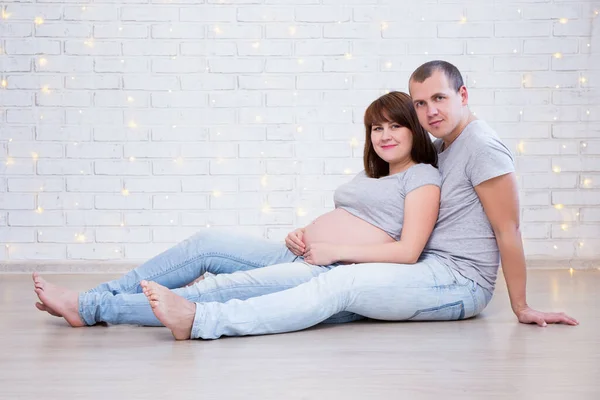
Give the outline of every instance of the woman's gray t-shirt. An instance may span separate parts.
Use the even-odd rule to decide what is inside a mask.
[[[440,209],[438,220],[422,255],[434,254],[441,258],[444,263],[491,292],[493,292],[499,266],[500,256],[495,235],[474,187],[490,179],[515,171],[513,157],[509,149],[503,144],[489,125],[480,119],[471,122],[447,149],[441,152],[442,140],[437,140],[433,143],[438,151],[438,162],[442,180]]]
[[[402,172],[378,178],[369,178],[363,170],[350,181],[338,187],[334,194],[334,203],[336,208],[341,208],[383,230],[396,240],[400,240],[404,217],[404,203],[406,195],[412,191],[424,185],[434,185],[440,187],[441,183],[440,172],[430,164],[417,164]]]

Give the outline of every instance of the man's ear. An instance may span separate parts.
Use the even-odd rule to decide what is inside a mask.
[[[459,94],[461,97],[461,102],[463,106],[469,105],[468,104],[468,91],[465,85],[464,85],[459,88]]]

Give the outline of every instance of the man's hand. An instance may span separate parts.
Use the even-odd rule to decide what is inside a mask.
[[[305,253],[306,247],[303,241],[304,228],[299,228],[288,234],[285,241],[287,247],[293,254],[297,256],[301,256]]]
[[[341,256],[341,246],[325,243],[313,243],[307,247],[304,257],[305,261],[310,264],[317,265],[322,265],[324,266],[332,264],[340,260]]]
[[[548,323],[553,324],[557,323],[560,324],[574,325],[573,326],[580,324],[578,321],[562,312],[558,313],[550,313],[538,311],[534,310],[527,306],[522,309],[515,312],[517,316],[520,323],[528,324],[532,324],[534,323],[542,327],[546,327]]]

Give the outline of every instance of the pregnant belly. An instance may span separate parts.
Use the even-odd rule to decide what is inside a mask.
[[[306,227],[303,238],[306,245],[318,242],[325,242],[334,244],[349,245],[359,245],[376,244],[394,242],[394,239],[381,229],[357,217],[342,209],[336,209],[319,217]]]

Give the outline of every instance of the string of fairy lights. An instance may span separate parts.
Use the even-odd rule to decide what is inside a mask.
[[[215,25],[211,28],[215,38],[222,36],[228,31],[226,26]],[[530,73],[524,73],[522,81],[522,88],[532,87],[534,76]],[[518,155],[526,155],[528,143],[522,140],[517,144],[516,151]],[[53,94],[50,83],[43,83],[39,89],[42,94],[49,96]],[[580,186],[584,188],[593,188],[593,180],[589,177],[581,177]],[[0,80],[0,90],[10,89],[10,77],[2,76]],[[2,20],[9,20],[13,14],[7,11],[7,6],[3,6],[0,10],[0,16]],[[260,180],[260,186],[265,190],[269,188],[269,174],[264,174]],[[309,214],[305,206],[298,206],[294,211],[297,216],[303,217]],[[44,55],[37,57],[37,62],[40,67],[47,67],[50,62]],[[131,119],[125,123],[129,129],[134,130],[141,128],[135,119]],[[298,32],[298,26],[291,24],[287,30],[290,38],[294,38]],[[382,33],[390,28],[392,22],[386,21],[377,22]],[[353,149],[360,147],[361,143],[357,137],[352,137],[348,145]],[[85,233],[77,233],[73,236],[76,242],[83,243],[87,241]],[[84,45],[92,48],[96,45],[94,37],[91,36],[82,41]],[[390,70],[394,67],[392,60],[384,60],[381,65],[383,70]],[[469,23],[467,15],[459,15],[455,21],[459,24],[464,25]],[[44,16],[36,16],[33,20],[35,27],[45,24]],[[220,197],[224,194],[218,187],[211,191],[210,196],[215,199]],[[588,77],[580,75],[577,82],[581,88],[588,82]],[[560,163],[553,163],[552,172],[559,175],[562,171]],[[251,49],[257,50],[261,49],[261,41],[255,41],[249,44]],[[185,159],[180,156],[172,159],[174,163],[181,166],[185,163]],[[268,203],[264,203],[261,208],[262,213],[271,213],[271,207]],[[8,168],[15,165],[15,158],[7,157],[5,164]],[[560,225],[561,230],[566,231],[570,230],[569,219]],[[557,60],[563,59],[563,54],[559,50],[550,56]],[[342,58],[349,61],[354,60],[354,55],[348,51]],[[40,156],[38,151],[30,153],[32,159],[35,164]],[[128,95],[126,99],[127,103],[134,105],[136,101],[134,96]],[[132,193],[124,186],[121,191],[122,196],[127,197]],[[261,115],[256,115],[254,119],[256,123],[262,123],[265,117]],[[298,134],[302,134],[304,130],[303,126],[299,124],[294,128]],[[344,168],[343,173],[347,175],[354,174],[353,168]],[[561,18],[557,20],[561,24],[569,24],[569,18]],[[227,159],[217,156],[217,164],[227,163]],[[600,10],[592,10],[591,19],[599,16]],[[564,204],[554,204],[554,208],[559,211],[564,209]],[[585,140],[579,143],[582,152],[588,145]],[[591,117],[591,109],[584,109],[584,117]],[[301,57],[295,59],[299,65],[304,64],[306,60]],[[34,212],[41,215],[44,211],[43,207],[37,207]],[[469,83],[471,87],[477,88],[477,80],[473,79]],[[552,117],[552,121],[559,122],[561,116],[557,114]],[[136,157],[132,156],[127,159],[131,163],[137,162]],[[519,120],[522,120],[524,109],[519,109]],[[578,240],[578,247],[584,247],[583,240]],[[87,12],[87,6],[81,6],[81,12]],[[561,84],[557,83],[553,88],[561,90]],[[345,77],[345,83],[349,82],[351,75]],[[45,190],[42,185],[36,195]],[[79,205],[79,202],[75,201],[73,205],[76,209]],[[44,119],[43,111],[39,116],[40,121]],[[430,50],[424,49],[423,54],[428,55]],[[515,13],[522,14],[522,10],[517,8]],[[294,91],[293,96],[302,96],[298,92]],[[421,16],[420,21],[426,21],[426,16]],[[126,59],[119,59],[122,64],[126,63]],[[585,43],[587,48],[591,48],[591,43]],[[517,54],[519,49],[515,48],[512,53]],[[207,66],[205,70],[209,73],[211,67]],[[125,222],[121,221],[120,226],[125,227]],[[475,51],[469,51],[469,55],[474,55]],[[172,125],[171,129],[176,129],[178,125]],[[117,30],[122,31],[124,26],[120,26]],[[382,94],[391,92],[389,90],[384,90]],[[216,100],[212,99],[211,104],[215,105]],[[5,53],[0,47],[0,55]],[[71,76],[70,80],[75,80],[76,76]],[[264,82],[267,86],[269,82],[267,78]],[[292,163],[296,165],[300,161],[296,160]],[[207,223],[205,227],[211,227],[211,223]],[[10,248],[11,244],[6,244],[6,249]],[[171,59],[175,60],[178,56],[172,56]],[[83,110],[79,110],[80,115],[85,112]],[[559,246],[555,245],[553,249],[557,250]],[[171,218],[170,223],[177,222]],[[168,31],[174,31],[171,26]],[[170,199],[167,194],[164,199]],[[80,170],[81,175],[86,171]],[[561,148],[566,149],[564,143]],[[38,234],[43,235],[41,229]],[[14,140],[9,138],[8,143]],[[580,216],[578,211],[575,216]],[[341,20],[336,24],[342,24]],[[171,88],[167,92],[172,93]],[[349,110],[343,109],[343,113]],[[78,146],[78,142],[72,144]],[[266,14],[263,19],[267,19]]]

